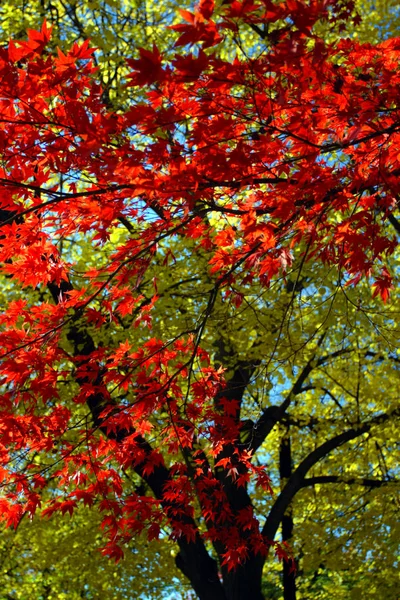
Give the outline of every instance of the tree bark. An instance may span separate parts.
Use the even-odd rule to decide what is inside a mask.
[[[223,586],[226,593],[227,600],[265,600],[261,587],[262,579],[262,575],[263,559],[253,557],[230,573],[224,576]]]
[[[281,482],[287,481],[290,477],[292,473],[292,465],[291,446],[290,429],[288,424],[286,436],[281,440],[279,459],[279,466]],[[296,574],[292,564],[287,561],[283,561],[283,582],[284,600],[296,600]],[[282,519],[281,525],[282,535],[282,540],[290,543],[293,533],[293,522],[292,507],[290,504]]]
[[[180,551],[176,557],[175,562],[178,569],[186,576],[194,590],[200,600],[232,600],[226,596],[221,580],[218,574],[218,570],[216,561],[210,557],[202,542],[199,537],[198,541],[189,543],[182,541],[179,543]]]

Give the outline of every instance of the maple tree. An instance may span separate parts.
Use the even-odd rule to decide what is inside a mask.
[[[101,512],[105,555],[119,559],[132,537],[145,532],[150,540],[167,535],[179,545],[176,563],[200,598],[262,598],[262,571],[268,553],[290,554],[296,494],[307,486],[340,483],[373,489],[393,485],[392,465],[378,478],[372,460],[362,461],[359,454],[380,455],[379,435],[391,428],[400,411],[395,402],[387,406],[369,397],[376,374],[397,376],[395,314],[389,301],[396,273],[398,169],[398,39],[371,46],[346,39],[333,43],[316,35],[313,25],[339,26],[352,14],[352,3],[227,3],[218,9],[204,0],[194,12],[181,11],[185,22],[171,26],[177,34],[176,55],[165,57],[158,47],[140,49],[138,58],[127,60],[126,88],[133,91],[129,108],[111,111],[97,82],[89,43],[76,44],[67,52],[49,53],[50,28],[29,32],[28,42],[12,42],[1,50],[1,261],[7,307],[1,317],[2,381],[2,513],[7,524],[16,526],[24,515],[33,515],[49,491],[43,514],[72,514],[80,502]],[[213,51],[235,32],[245,22],[263,42],[263,52],[238,51],[235,57]],[[337,452],[357,456],[354,472],[318,471],[321,461]],[[281,493],[273,498],[270,440],[277,442]],[[285,598],[295,597],[293,562],[284,562]],[[322,420],[312,410],[328,398],[332,404]],[[370,288],[372,308],[364,306],[357,290]],[[355,391],[347,388],[345,371],[354,372]],[[283,544],[274,541],[281,525]],[[292,449],[293,428],[299,433]]]

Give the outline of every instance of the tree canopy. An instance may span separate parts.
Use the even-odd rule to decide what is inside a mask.
[[[32,589],[43,598],[58,597],[164,597],[180,576],[183,597],[190,586],[200,599],[324,598],[397,597],[393,574],[398,566],[398,404],[399,355],[398,305],[399,83],[400,40],[388,37],[383,21],[373,42],[358,42],[369,36],[375,19],[360,24],[353,2],[223,2],[201,1],[195,9],[142,3],[50,3],[3,20],[3,31],[14,38],[0,50],[1,261],[1,441],[2,513],[5,524],[18,530],[3,537],[3,577],[8,598],[26,598]],[[26,536],[31,540],[24,566],[15,557]],[[20,24],[37,27],[44,16],[49,19],[18,42]],[[71,573],[86,562],[71,584]],[[32,577],[35,563],[42,579]],[[161,585],[166,568],[172,576]]]

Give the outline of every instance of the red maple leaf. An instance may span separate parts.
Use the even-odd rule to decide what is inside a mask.
[[[162,67],[162,56],[156,45],[154,43],[152,52],[143,48],[139,48],[140,59],[127,59],[127,64],[135,71],[127,76],[130,80],[128,86],[140,86],[157,82],[161,82],[165,79],[166,74]]]

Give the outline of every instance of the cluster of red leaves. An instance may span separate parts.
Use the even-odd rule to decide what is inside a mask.
[[[392,280],[383,263],[384,256],[394,251],[395,241],[382,230],[382,224],[397,203],[399,160],[396,151],[398,135],[398,111],[396,103],[399,76],[396,68],[399,46],[397,39],[372,47],[345,40],[333,47],[307,32],[313,23],[313,16],[299,2],[297,8],[308,24],[291,15],[298,28],[285,31],[274,50],[258,59],[224,61],[202,50],[179,56],[163,67],[161,53],[143,51],[142,59],[132,62],[131,85],[138,85],[146,76],[146,82],[156,84],[149,94],[144,113],[135,108],[126,115],[128,126],[135,127],[143,134],[150,135],[161,128],[168,130],[171,139],[154,141],[145,152],[145,160],[158,172],[146,194],[157,196],[159,204],[169,216],[172,201],[179,203],[184,214],[193,215],[197,202],[210,213],[236,217],[240,224],[234,228],[229,224],[215,232],[211,231],[200,217],[192,218],[186,229],[187,235],[199,240],[202,247],[215,249],[210,262],[212,271],[224,281],[241,265],[250,279],[258,275],[265,283],[290,262],[290,249],[305,240],[308,246],[308,257],[321,259],[328,264],[335,264],[355,282],[363,276],[375,278],[374,289],[387,301]],[[278,14],[269,20],[285,17],[295,7],[289,3],[274,7]],[[183,142],[181,132],[188,122],[191,127]],[[158,68],[148,70],[149,57]],[[248,190],[245,196],[237,194],[241,190]]]
[[[222,372],[212,367],[199,342],[203,328],[169,341],[150,338],[141,348],[132,348],[128,341],[114,347],[95,346],[89,333],[80,330],[113,326],[120,318],[135,315],[134,327],[151,327],[151,310],[158,296],[146,301],[138,290],[156,255],[157,245],[180,235],[209,254],[210,276],[220,290],[236,279],[248,284],[257,277],[264,286],[292,263],[294,250],[302,244],[309,258],[335,265],[355,282],[364,276],[374,278],[373,293],[387,301],[392,282],[384,260],[396,245],[384,226],[400,192],[399,39],[372,46],[345,40],[333,46],[313,34],[313,25],[321,16],[330,19],[345,18],[350,2],[336,15],[337,2],[226,2],[216,17],[212,0],[203,0],[195,13],[184,12],[177,46],[196,45],[167,61],[156,47],[130,62],[129,86],[147,85],[146,99],[119,115],[105,107],[86,43],[54,58],[45,51],[50,32],[46,25],[27,40],[0,49],[0,148],[1,222],[0,263],[15,287],[35,288],[47,285],[55,302],[12,299],[0,318],[1,382],[4,391],[0,400],[0,472],[6,491],[1,510],[8,524],[16,524],[24,512],[34,513],[41,500],[38,491],[48,483],[38,464],[29,460],[35,454],[57,457],[57,467],[48,470],[66,496],[54,499],[44,512],[72,513],[77,503],[95,504],[105,513],[103,525],[110,540],[104,552],[117,558],[121,556],[120,544],[146,528],[150,539],[158,537],[162,523],[170,526],[173,539],[196,540],[196,497],[207,526],[206,538],[223,543],[225,563],[230,569],[245,559],[250,551],[266,553],[270,542],[263,539],[251,507],[236,511],[227,499],[226,484],[244,489],[251,479],[268,490],[269,478],[240,444],[239,405],[221,394],[224,384]],[[55,242],[73,236],[92,235],[94,254],[118,223],[135,221],[130,237],[112,250],[107,263],[82,275],[79,290],[68,282],[72,266],[64,261]],[[223,61],[211,48],[244,22],[256,27],[265,22],[287,22],[272,34],[270,50],[259,57]],[[125,490],[120,470],[131,468],[150,486],[155,498]],[[65,382],[75,386],[69,402],[60,390]],[[134,388],[136,401],[127,404],[119,398]],[[85,402],[91,412],[92,423],[77,409]],[[155,414],[158,418],[156,448],[151,445]],[[66,352],[65,334],[75,350]]]

